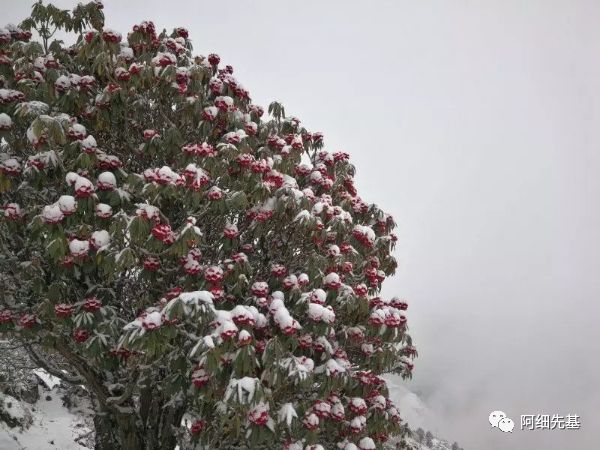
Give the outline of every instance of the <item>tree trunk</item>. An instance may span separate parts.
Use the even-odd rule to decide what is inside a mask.
[[[173,450],[177,444],[177,437],[174,431],[180,424],[184,409],[175,409],[168,407],[160,407],[163,405],[156,405],[156,409],[153,408],[153,414],[148,417],[144,427],[135,414],[117,414],[113,412],[98,412],[94,418],[94,424],[96,432],[95,450]]]
[[[98,413],[94,416],[95,438],[95,450],[112,450],[118,448],[118,437],[116,433],[117,429],[110,416],[105,413]]]

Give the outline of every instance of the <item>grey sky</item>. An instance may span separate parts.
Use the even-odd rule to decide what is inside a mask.
[[[278,99],[312,131],[323,131],[328,149],[349,151],[358,170],[357,183],[362,196],[383,206],[399,221],[399,272],[386,286],[386,293],[408,297],[410,325],[421,355],[410,388],[421,392],[436,418],[432,428],[469,450],[527,449],[532,450],[596,449],[600,440],[600,374],[599,349],[600,289],[600,176],[600,2],[579,0],[415,1],[234,1],[105,1],[108,26],[124,33],[144,18],[154,20],[158,29],[187,26],[197,53],[218,52],[260,105]],[[519,431],[520,414],[581,414],[581,431]],[[488,412],[500,408],[518,423],[512,436],[489,429]],[[1,1],[4,21],[18,21],[28,13],[30,1]],[[59,1],[60,5],[72,7],[75,2]]]

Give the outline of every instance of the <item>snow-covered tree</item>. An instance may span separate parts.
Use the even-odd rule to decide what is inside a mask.
[[[101,2],[95,1],[68,11],[36,3],[31,16],[19,25],[0,28],[0,205],[0,331],[24,343],[35,363],[67,382],[84,385],[94,399],[97,449],[172,449],[177,444],[184,448],[380,449],[387,438],[408,432],[390,398],[382,374],[395,373],[409,378],[416,352],[407,333],[405,300],[379,296],[383,280],[395,272],[393,219],[378,207],[361,199],[354,185],[355,170],[344,152],[325,152],[323,134],[306,130],[275,101],[265,114],[216,54],[194,56],[186,28],[158,34],[152,21],[135,25],[127,36],[105,27]],[[56,29],[77,34],[76,43],[68,47],[52,37]]]
[[[433,441],[433,435],[430,431],[427,431],[426,435],[425,433],[425,444],[429,447],[431,447],[433,444],[432,439]]]
[[[421,428],[420,427],[416,430],[415,434],[416,436],[416,440],[420,443],[422,443],[424,441],[425,437],[425,431]]]

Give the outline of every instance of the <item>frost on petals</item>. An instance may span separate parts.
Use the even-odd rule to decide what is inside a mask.
[[[82,257],[87,256],[90,248],[90,244],[87,240],[83,240],[73,239],[69,244],[69,249],[72,256],[78,257]]]

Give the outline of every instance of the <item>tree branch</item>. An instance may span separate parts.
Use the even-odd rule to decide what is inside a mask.
[[[54,366],[37,352],[31,344],[25,344],[24,346],[28,354],[31,358],[38,366],[42,368],[50,374],[58,378],[67,383],[75,385],[81,385],[85,380],[79,376],[73,376],[67,373],[66,373]]]

